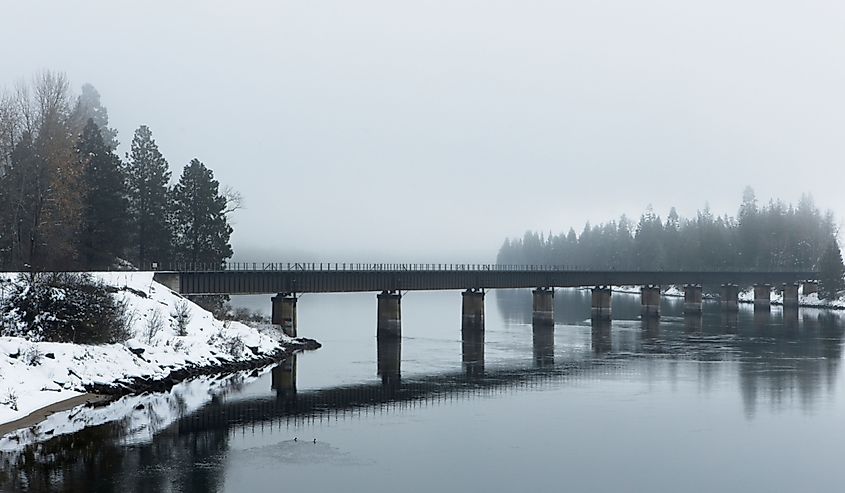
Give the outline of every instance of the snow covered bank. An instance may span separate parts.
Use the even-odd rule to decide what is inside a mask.
[[[55,413],[34,426],[17,430],[0,437],[0,453],[18,451],[29,445],[79,431],[90,427],[118,421],[122,423],[123,430],[117,438],[122,444],[138,444],[151,442],[155,434],[169,426],[178,419],[195,411],[213,400],[225,400],[227,394],[257,379],[270,368],[261,371],[241,372],[227,375],[221,378],[209,376],[200,377],[177,384],[165,392],[123,396],[105,405],[88,408],[76,408]]]
[[[195,369],[206,368],[235,367],[238,363],[266,361],[303,344],[301,340],[290,339],[271,327],[256,328],[237,322],[224,322],[215,319],[212,314],[153,281],[153,274],[148,272],[111,272],[92,274],[95,278],[116,289],[115,297],[126,302],[130,316],[129,332],[131,336],[125,343],[93,345],[28,341],[20,337],[0,337],[0,424],[21,418],[43,407],[90,391],[116,385],[128,385],[141,381],[174,383],[172,375],[190,376]],[[15,274],[0,275],[5,281],[18,282]]]

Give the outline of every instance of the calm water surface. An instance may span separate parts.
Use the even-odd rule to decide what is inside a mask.
[[[764,314],[745,307],[731,318],[706,303],[703,318],[683,318],[681,300],[664,300],[662,320],[653,324],[639,321],[639,297],[614,294],[614,320],[610,326],[591,326],[588,291],[558,291],[555,329],[532,329],[530,291],[488,293],[485,336],[461,336],[459,292],[409,293],[402,301],[403,337],[401,344],[378,344],[375,337],[376,300],[373,294],[305,295],[299,302],[299,334],[322,341],[323,349],[305,354],[179,419],[144,441],[126,441],[126,423],[117,421],[53,439],[7,455],[4,488],[19,488],[28,481],[31,491],[386,491],[838,491],[844,482],[845,418],[841,356],[843,324],[837,314],[811,309],[789,314],[776,307]],[[269,308],[269,298],[239,300]]]

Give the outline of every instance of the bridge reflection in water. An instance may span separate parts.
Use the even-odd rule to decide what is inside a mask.
[[[761,385],[774,395],[796,388],[806,397],[821,390],[817,377],[835,379],[839,362],[842,332],[837,320],[821,316],[809,316],[799,319],[796,311],[786,310],[782,314],[756,313],[738,332],[738,315],[720,315],[725,324],[721,330],[705,329],[701,316],[686,316],[670,323],[648,318],[635,322],[637,337],[622,337],[612,331],[610,321],[593,320],[590,330],[590,351],[581,358],[555,360],[555,327],[534,325],[531,364],[512,367],[484,367],[484,331],[462,331],[462,371],[403,378],[401,372],[401,340],[377,340],[377,372],[381,381],[298,392],[296,385],[296,357],[272,370],[272,387],[276,396],[216,402],[175,422],[173,431],[180,434],[212,429],[262,425],[279,421],[306,421],[336,419],[389,412],[396,409],[421,407],[470,398],[496,395],[522,389],[558,386],[569,381],[586,381],[639,375],[648,360],[635,355],[659,355],[664,358],[691,361],[745,361],[737,367],[747,415],[754,416],[759,392],[755,389]],[[702,378],[712,379],[713,365],[701,365]],[[789,369],[787,362],[810,358]]]
[[[226,460],[234,434],[260,433],[323,421],[359,418],[512,393],[521,389],[548,389],[606,379],[634,382],[661,377],[655,368],[668,372],[679,371],[676,362],[687,362],[688,375],[698,378],[705,393],[715,378],[737,379],[746,416],[753,418],[761,402],[775,409],[792,396],[798,396],[805,408],[811,408],[822,392],[835,392],[841,354],[842,326],[836,317],[818,311],[768,310],[680,317],[667,305],[663,319],[629,320],[613,322],[597,320],[589,327],[571,326],[557,332],[567,346],[556,353],[554,327],[530,324],[532,314],[503,310],[506,319],[526,318],[533,335],[530,360],[485,361],[484,330],[462,330],[461,369],[450,373],[402,376],[401,368],[401,340],[377,340],[375,372],[379,381],[303,391],[297,388],[297,362],[295,357],[273,368],[269,380],[270,394],[223,397],[213,401],[155,434],[150,442],[126,446],[119,440],[131,422],[116,421],[26,447],[26,451],[7,458],[0,470],[0,489],[16,489],[23,477],[32,491],[111,491],[116,484],[144,484],[147,490],[210,491],[220,489],[225,477]],[[636,312],[639,302],[634,297],[630,308],[619,297],[619,312]],[[724,365],[702,364],[722,360]]]

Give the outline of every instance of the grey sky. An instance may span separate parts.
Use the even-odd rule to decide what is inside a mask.
[[[137,125],[148,124],[176,174],[195,155],[213,169],[220,181],[243,192],[246,208],[236,215],[233,244],[242,257],[331,259],[492,260],[504,236],[521,235],[527,228],[556,231],[625,214],[639,214],[649,202],[663,216],[673,204],[686,216],[709,201],[713,211],[734,213],[745,184],[753,185],[761,201],[775,196],[796,202],[802,191],[812,192],[820,206],[845,215],[845,137],[845,4],[838,2],[624,0],[587,2],[491,1],[147,1],[143,2],[3,0],[1,84],[7,86],[44,68],[66,72],[76,88],[89,81],[98,88],[125,150]]]

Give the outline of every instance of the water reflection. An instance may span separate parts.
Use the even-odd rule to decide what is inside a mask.
[[[556,326],[532,326],[531,294],[527,291],[496,296],[504,319],[531,326],[532,343],[524,348],[524,359],[485,362],[485,330],[461,330],[460,363],[454,335],[443,344],[454,351],[454,370],[437,369],[425,374],[402,375],[402,340],[375,340],[375,351],[378,379],[350,385],[297,389],[297,358],[278,365],[262,383],[263,393],[212,399],[196,411],[181,416],[144,443],[125,444],[130,422],[118,420],[34,444],[1,456],[0,490],[61,491],[213,491],[221,488],[232,437],[249,429],[270,436],[291,425],[375,416],[421,406],[447,405],[474,399],[489,399],[524,389],[601,386],[605,379],[651,383],[686,372],[705,395],[721,384],[740,395],[742,406],[729,402],[749,419],[755,419],[763,406],[778,411],[798,404],[811,411],[824,393],[834,393],[841,355],[842,325],[837,315],[811,310],[753,310],[749,307],[733,313],[722,313],[716,305],[705,304],[704,314],[683,316],[683,304],[666,301],[661,319],[640,319],[639,297],[614,295],[615,321],[590,321],[590,293],[567,289],[555,295]],[[509,326],[510,333],[524,337],[528,332]],[[487,355],[495,357],[498,346]]]
[[[275,367],[271,371],[271,389],[275,391],[277,396],[281,398],[285,398],[296,394],[297,389],[296,382],[297,355],[295,354]]]
[[[690,334],[700,333],[702,331],[703,323],[703,317],[701,313],[686,313],[684,316],[684,329],[685,333]]]
[[[462,349],[461,353],[462,357],[462,365],[465,375],[470,378],[483,376],[485,371],[484,360],[485,356],[484,347],[484,329],[479,330],[477,327],[465,327],[462,328]]]
[[[377,374],[381,379],[382,385],[386,388],[396,388],[401,381],[401,339],[395,338],[377,338]]]
[[[591,345],[593,353],[598,356],[610,352],[612,348],[611,335],[611,321],[606,319],[595,319],[591,321]]]
[[[555,362],[554,351],[555,346],[554,341],[554,326],[546,324],[535,324],[532,329],[533,337],[533,359],[535,367],[540,368],[544,368],[553,366]]]

